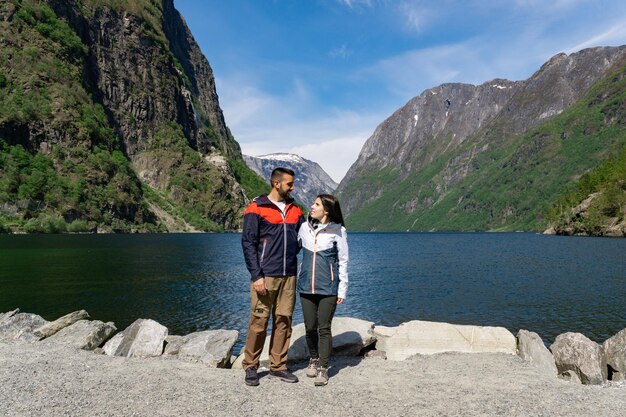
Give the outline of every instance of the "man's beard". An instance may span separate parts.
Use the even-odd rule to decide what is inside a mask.
[[[286,199],[290,197],[290,192],[289,190],[285,190],[279,189],[279,194],[281,198]]]

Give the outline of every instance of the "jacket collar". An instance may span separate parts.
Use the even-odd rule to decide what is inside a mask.
[[[331,222],[327,226],[322,229],[317,229],[315,228],[316,224],[310,216],[309,215],[308,220],[307,220],[311,231],[315,234],[317,234],[321,232],[339,232],[341,229],[341,224]]]
[[[269,198],[267,194],[264,194],[259,196],[254,199],[257,205],[266,205],[275,206],[275,205]],[[290,197],[284,200],[287,206],[291,204],[296,200]]]

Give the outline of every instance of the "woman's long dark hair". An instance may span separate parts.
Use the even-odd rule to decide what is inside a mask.
[[[345,225],[342,213],[339,202],[335,196],[328,194],[319,194],[315,199],[319,198],[325,211],[328,213],[328,217],[331,222],[335,223],[340,224],[345,227]]]

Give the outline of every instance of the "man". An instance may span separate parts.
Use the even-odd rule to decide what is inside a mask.
[[[270,376],[279,378],[286,382],[298,382],[298,378],[287,369],[286,363],[291,333],[292,316],[295,303],[295,289],[297,269],[297,255],[299,248],[297,241],[298,230],[304,221],[303,213],[290,196],[294,186],[294,171],[280,167],[273,170],[270,180],[272,188],[269,194],[257,197],[247,208],[244,214],[242,244],[246,265],[251,275],[251,314],[244,352],[243,368],[246,370],[245,383],[252,386],[260,385],[257,373],[260,356],[264,345],[269,317],[271,311],[273,321],[270,343]]]

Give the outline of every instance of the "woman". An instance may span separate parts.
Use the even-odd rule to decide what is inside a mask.
[[[347,235],[339,203],[333,195],[319,194],[311,207],[309,220],[300,227],[298,238],[303,250],[303,257],[298,280],[298,286],[306,330],[306,340],[310,355],[309,365],[305,375],[315,378],[314,383],[317,387],[328,384],[328,362],[332,346],[331,326],[336,307],[345,300],[348,286],[348,275],[347,271],[348,257]]]

